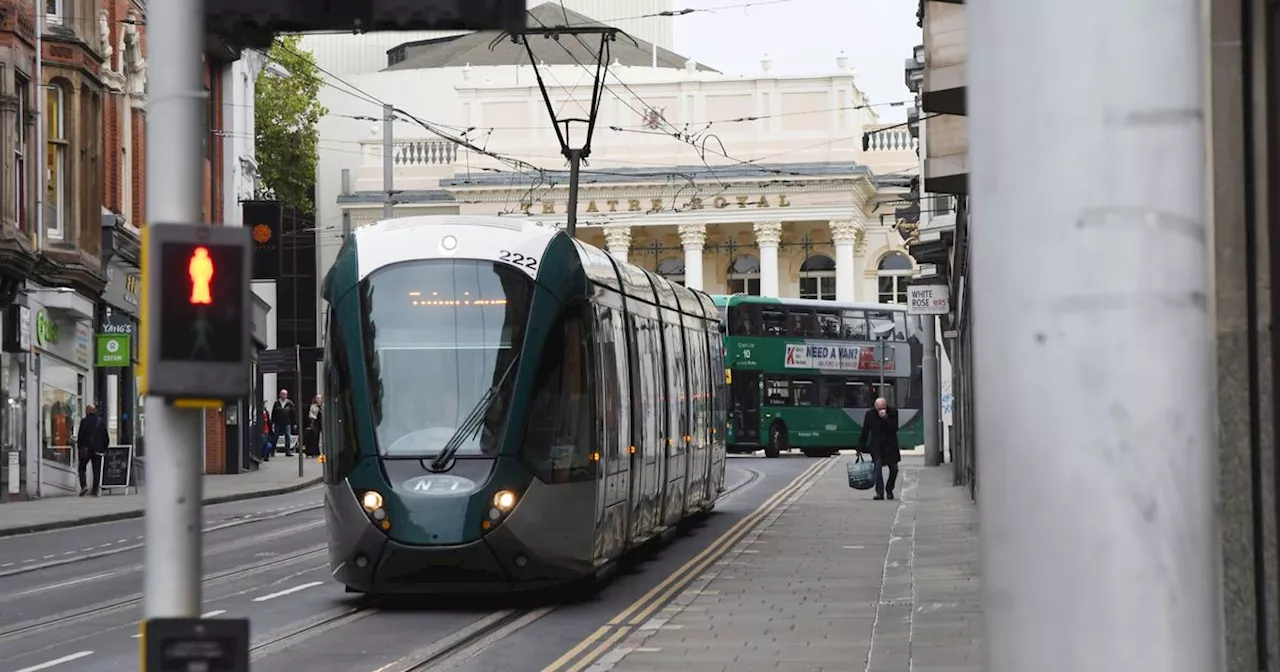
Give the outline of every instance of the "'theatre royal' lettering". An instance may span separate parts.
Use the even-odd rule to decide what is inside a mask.
[[[656,212],[666,209],[677,210],[724,209],[732,207],[743,209],[752,208],[790,207],[791,204],[785,195],[767,196],[738,195],[740,196],[717,196],[707,201],[699,197],[694,197],[683,203],[667,202],[661,198],[645,199],[628,199],[586,200],[585,207],[580,203],[579,210],[588,213],[615,212]],[[539,214],[554,214],[568,206],[563,204],[558,207],[556,202],[538,201]],[[530,214],[535,204],[530,202],[522,202],[520,208],[526,214]]]

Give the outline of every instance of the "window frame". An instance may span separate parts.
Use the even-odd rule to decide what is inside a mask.
[[[70,141],[67,129],[67,105],[69,97],[66,88],[55,81],[44,87],[46,91],[46,150],[45,167],[47,179],[45,198],[45,207],[52,216],[44,219],[44,237],[53,240],[65,240],[73,183],[70,167]],[[57,114],[51,114],[49,107],[56,97]],[[56,202],[50,202],[50,197],[56,198]]]

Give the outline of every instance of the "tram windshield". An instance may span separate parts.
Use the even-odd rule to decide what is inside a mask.
[[[487,261],[459,260],[426,260],[400,263],[374,272],[360,284],[372,408],[379,452],[388,457],[430,457],[438,454],[517,355],[523,338],[533,286],[529,278],[517,270]],[[478,430],[465,438],[455,454],[460,457],[495,454],[509,404],[511,375],[494,400]]]

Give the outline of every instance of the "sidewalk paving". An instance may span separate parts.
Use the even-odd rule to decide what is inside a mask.
[[[130,490],[130,494],[104,494],[100,497],[59,496],[29,501],[0,503],[0,537],[140,517],[144,511],[144,497],[140,490],[136,495]],[[323,465],[316,459],[304,459],[304,475],[299,478],[296,457],[278,456],[261,464],[261,469],[241,474],[203,476],[204,505],[290,493],[313,485],[321,481]]]
[[[847,486],[845,457],[833,460],[824,474],[780,506],[665,608],[590,667],[589,672],[647,672],[683,670],[749,672],[756,670],[871,672],[980,672],[984,668],[976,510],[965,488],[952,486],[952,466],[924,467],[922,457],[908,456],[901,467],[897,501],[871,501],[872,491],[855,491]]]

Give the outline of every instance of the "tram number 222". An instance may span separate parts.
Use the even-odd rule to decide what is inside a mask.
[[[535,258],[506,250],[500,250],[499,260],[510,262],[532,270],[537,269],[537,261]]]

